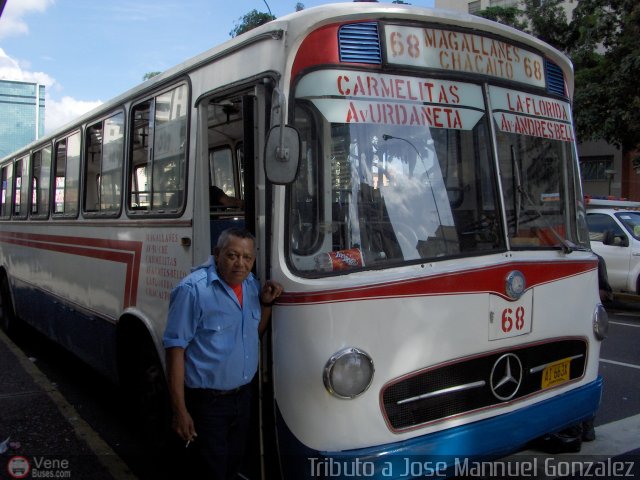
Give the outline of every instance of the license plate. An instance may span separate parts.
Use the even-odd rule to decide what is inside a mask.
[[[548,388],[566,382],[570,380],[570,367],[571,359],[567,358],[546,366],[542,373],[542,381],[541,385],[542,389]]]

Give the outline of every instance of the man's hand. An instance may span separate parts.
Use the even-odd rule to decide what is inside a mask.
[[[184,357],[185,349],[177,347],[173,347],[166,349],[166,359],[169,391],[172,411],[173,413],[171,426],[175,433],[186,442],[190,442],[194,440],[197,435],[195,431],[194,424],[191,416],[187,410],[184,397]]]
[[[261,318],[258,329],[260,337],[262,336],[266,330],[271,314],[271,307],[276,298],[280,296],[284,288],[278,283],[269,279],[263,286],[260,295],[260,302],[262,306],[261,311]]]
[[[272,280],[267,280],[263,286],[260,296],[260,300],[261,304],[265,306],[270,306],[281,294],[284,288],[280,284]]]
[[[186,442],[190,442],[194,441],[197,436],[195,430],[193,421],[188,411],[185,410],[177,412],[174,412],[172,419],[172,428],[175,433]]]

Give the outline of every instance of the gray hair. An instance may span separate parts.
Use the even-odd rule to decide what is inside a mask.
[[[218,238],[216,246],[216,250],[221,250],[226,246],[229,241],[229,237],[233,236],[234,237],[244,239],[249,239],[253,242],[254,246],[254,252],[256,247],[256,240],[254,235],[245,228],[232,227],[223,231]]]

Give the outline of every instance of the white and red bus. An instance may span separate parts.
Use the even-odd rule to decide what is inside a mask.
[[[599,348],[608,323],[597,293],[597,258],[590,252],[571,115],[573,76],[569,59],[535,38],[478,17],[404,5],[357,2],[311,8],[270,22],[169,70],[92,111],[66,127],[1,160],[2,200],[0,215],[0,266],[3,326],[9,330],[17,317],[35,326],[98,369],[129,386],[150,403],[164,392],[162,337],[171,289],[191,268],[207,260],[218,233],[228,225],[246,225],[258,238],[257,276],[276,279],[284,285],[263,350],[261,375],[264,446],[277,449],[264,455],[289,478],[348,476],[352,468],[365,468],[364,476],[383,478],[401,477],[406,460],[457,456],[484,458],[507,454],[536,438],[593,417],[599,405],[602,381],[598,374]],[[209,191],[212,184],[245,201],[244,210],[209,205]]]

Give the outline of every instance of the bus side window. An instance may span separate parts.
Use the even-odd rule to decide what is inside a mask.
[[[12,188],[11,188],[13,180],[13,164],[9,163],[2,168],[1,173],[1,192],[0,217],[6,219],[10,218],[12,201]]]
[[[210,178],[209,195],[210,219],[210,231],[212,246],[216,244],[219,236],[225,229],[233,227],[239,228],[244,227],[244,199],[242,198],[243,188],[241,177],[240,157],[238,156],[242,151],[241,147],[235,149],[236,157],[234,158],[232,149],[228,146],[209,151]]]
[[[245,195],[243,157],[244,150],[243,143],[245,136],[243,118],[242,99],[241,95],[219,99],[210,99],[205,106],[207,112],[208,150],[208,160],[209,172],[208,183],[210,223],[209,221],[211,247],[215,245],[221,232],[230,227],[241,228],[245,226]]]
[[[84,205],[84,212],[94,212],[109,213],[116,216],[119,211],[121,203],[121,190],[123,159],[124,113],[119,113],[103,121],[95,124],[87,129],[86,139]]]
[[[32,157],[32,167],[31,218],[47,218],[49,211],[50,176],[51,168],[51,148],[47,147],[35,152]]]
[[[25,156],[17,160],[15,164],[15,189],[14,194],[13,217],[16,218],[22,219],[26,218],[28,211],[28,198],[29,184],[28,180],[29,176],[29,156]]]
[[[185,199],[184,194],[186,181],[187,137],[188,92],[186,84],[172,89],[135,106],[132,113],[130,189],[128,197],[128,208],[134,211],[139,210],[150,211],[154,213],[176,213],[182,208]]]
[[[55,153],[55,164],[54,168],[55,176],[55,187],[54,214],[68,216],[76,216],[78,211],[80,164],[80,133],[77,132],[60,141],[56,142]]]
[[[100,174],[102,159],[102,140],[103,136],[102,127],[102,121],[88,128],[86,134],[85,170],[84,187],[84,212],[97,212],[99,209],[99,188],[97,179]]]
[[[233,166],[238,162],[234,162],[231,148],[229,146],[210,151],[209,155],[210,171],[210,193],[209,204],[212,212],[217,212],[226,210],[227,208],[240,209],[242,204],[242,198],[238,191],[237,171],[238,169]]]

